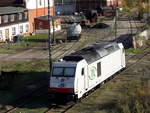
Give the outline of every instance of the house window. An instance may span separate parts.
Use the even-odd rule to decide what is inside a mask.
[[[4,40],[3,39],[2,29],[1,31],[0,29],[0,41]]]
[[[97,76],[98,78],[101,74],[101,62],[97,63]]]
[[[22,20],[22,13],[19,13],[19,20]]]
[[[15,16],[14,15],[10,15],[10,21],[13,22],[15,18]]]
[[[12,27],[12,34],[13,36],[16,35],[16,28],[14,27]]]
[[[28,19],[28,13],[26,12],[24,12],[24,16],[26,17],[23,18]]]
[[[0,25],[2,22],[1,16],[0,15]]]
[[[8,21],[8,15],[4,15],[3,19],[4,17],[4,23],[7,23]]]
[[[20,33],[23,33],[23,26],[24,25],[20,26]]]
[[[26,28],[26,32],[29,32],[29,25],[27,23],[25,27]]]

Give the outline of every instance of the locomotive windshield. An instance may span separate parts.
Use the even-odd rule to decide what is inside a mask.
[[[59,76],[70,77],[74,77],[75,73],[75,68],[73,67],[54,67],[52,72],[52,76]]]

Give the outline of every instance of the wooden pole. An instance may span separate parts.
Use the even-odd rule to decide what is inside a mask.
[[[48,0],[48,28],[49,26],[48,33],[48,42],[49,56],[49,66],[50,76],[51,74],[52,63],[51,52],[51,27],[50,20],[51,22],[50,15],[50,0]]]

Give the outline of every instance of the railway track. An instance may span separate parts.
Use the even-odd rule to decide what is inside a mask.
[[[78,49],[82,49],[81,48],[83,45],[83,43],[87,45],[92,42],[93,43],[91,40],[93,40],[89,38],[91,38],[90,36],[87,38],[81,38],[81,40],[79,42],[75,41],[68,44],[64,43],[63,43],[58,46],[54,47],[53,52],[54,55],[56,59],[58,59],[67,54],[71,54],[69,53],[73,52]],[[10,113],[15,111],[19,108],[17,107],[23,106],[25,106],[23,105],[29,103],[31,99],[29,99],[27,98],[32,96],[30,95],[33,95],[37,93],[39,93],[37,92],[43,88],[39,88],[37,89],[36,90],[31,92],[20,98],[19,98],[16,100],[14,101],[20,106],[16,107],[13,107],[5,112],[8,113],[6,112]],[[88,33],[90,32],[91,34],[96,32],[96,31],[89,29],[91,30],[87,29],[89,30],[85,30],[84,33]],[[57,54],[58,52],[62,50],[63,48],[63,51],[61,53]],[[68,50],[69,48],[69,52]],[[43,85],[42,87],[44,87]],[[26,98],[28,99],[25,99]]]
[[[138,64],[138,62],[139,62],[146,56],[150,54],[149,48],[150,50],[149,46],[147,49],[146,47],[143,51],[145,52],[143,54],[139,54],[131,55],[133,56],[129,58],[127,62],[127,64],[129,60],[135,59],[136,56],[138,56],[135,62],[127,66],[127,68],[123,71],[118,74],[117,73],[117,77],[115,74],[115,77],[109,81],[110,84],[110,82],[114,82],[114,83],[118,81],[118,80],[125,81],[123,80],[127,81],[123,78],[126,78],[122,76],[120,76],[131,68]],[[54,107],[53,103],[50,103],[52,104],[48,107],[50,108],[43,113],[65,113],[69,111],[71,109],[76,105],[76,103],[72,103],[68,105],[63,106],[61,110],[60,107],[58,110],[55,106],[59,106],[60,105],[55,105]],[[23,106],[28,103],[30,103],[33,99],[37,100],[35,99],[39,97],[37,95],[36,97],[34,93],[31,94],[34,95],[34,98],[32,98],[28,100],[27,100],[21,104],[19,104],[21,105],[12,109],[5,113],[12,113],[18,109],[16,108]],[[44,89],[42,87],[38,94],[36,91],[35,93],[40,96],[40,95],[44,95],[46,93],[42,93],[40,92]],[[82,101],[92,95],[94,92],[91,93],[87,96],[85,98],[84,97]],[[116,89],[109,89],[107,90],[111,90],[115,91],[119,89],[118,88]],[[128,77],[126,75],[127,79]],[[108,80],[106,81],[108,82]],[[96,91],[95,89],[94,91]]]
[[[134,54],[130,56],[131,55],[128,56],[127,61],[127,65],[126,69],[120,72],[119,71],[119,75],[117,72],[117,76],[114,77],[113,75],[113,78],[107,80],[104,82],[108,81],[113,82],[118,82],[116,81],[120,80],[124,82],[123,80],[124,80],[121,75],[127,71],[129,71],[127,70],[133,67],[139,63],[137,62],[139,62],[146,56],[150,54],[149,48],[150,49],[148,46],[147,49],[146,47],[143,51],[146,53],[138,54],[138,58],[136,58],[137,56],[137,54]],[[71,109],[77,104],[75,103],[72,104],[67,106],[66,105],[65,109],[58,110],[56,109],[52,109],[52,108],[44,112],[45,113],[54,113],[52,112],[57,113],[65,113],[69,111]],[[134,63],[129,63],[130,60],[133,60],[134,58]],[[119,89],[108,89],[110,90],[114,90],[115,91]],[[126,76],[127,78],[130,76]],[[87,97],[91,95],[89,95],[85,97]],[[83,98],[85,99],[87,98]]]
[[[82,34],[83,34],[80,40],[78,41],[74,41],[70,43],[66,44],[66,43],[61,44],[57,49],[56,47],[52,53],[52,58],[58,59],[73,52],[78,50],[88,45],[92,44],[96,42],[105,41],[106,39],[106,37],[108,37],[112,36],[112,33],[109,28],[107,31],[106,28],[104,32],[104,30],[99,30],[102,31],[98,33],[96,29],[84,29]],[[103,32],[104,35],[102,35]],[[100,34],[101,33],[101,36]]]
[[[131,77],[134,77],[132,76],[120,76],[129,70],[131,68],[132,68],[140,62],[145,56],[150,55],[150,53],[149,48],[150,50],[149,46],[148,48],[145,48],[144,51],[147,51],[143,54],[140,54],[134,63],[131,64],[126,67],[126,69],[116,74],[114,74],[116,75],[112,77],[114,78],[111,78],[105,81],[105,83],[111,83],[111,82],[115,83],[119,81],[119,80],[123,82],[127,82],[131,80]],[[69,105],[63,110],[53,110],[49,109],[51,110],[44,112],[47,113],[65,113],[69,111],[71,109],[77,104],[75,103],[70,105]],[[117,88],[119,87],[116,88],[109,88],[106,90],[116,91],[120,90],[121,88],[120,86],[120,89]],[[136,58],[134,57],[138,55],[134,55],[131,57],[130,56],[130,59],[127,60],[135,59]],[[90,96],[94,93],[93,91],[90,95],[86,96],[86,98],[82,98],[84,99],[80,101],[82,101]],[[104,83],[100,84],[101,85],[96,88],[96,89],[100,87],[100,86]],[[94,91],[96,91],[95,89]],[[128,61],[127,62],[128,64]]]
[[[47,85],[48,85],[44,77],[43,79],[41,78],[40,77],[40,82],[39,84],[39,80],[35,82],[35,81],[28,84],[27,83],[25,88],[24,86],[24,90],[20,91],[19,89],[19,93],[20,92],[22,96],[19,97],[12,102],[8,104],[12,105],[12,107],[6,110],[0,111],[0,113],[11,113],[15,112],[18,108],[23,106],[31,102],[35,97],[40,96],[47,93]],[[27,87],[31,87],[29,86],[34,87],[36,88],[31,89],[33,88],[29,89],[31,88],[28,89]],[[41,84],[43,85],[40,85]],[[27,91],[26,89],[27,88]]]
[[[97,33],[96,30],[92,30],[94,31],[87,29],[89,30],[86,30],[82,33],[86,33],[85,34],[90,32],[91,33],[83,36],[92,37],[90,36],[94,37],[90,34],[95,34],[97,35],[93,35],[97,38],[93,40],[92,38],[83,38],[78,42],[74,42],[70,43],[70,45],[64,43],[59,46],[55,48],[54,49],[53,53],[51,54],[55,55],[52,57],[58,59],[65,55],[70,54],[70,53],[79,49],[81,49],[81,45],[83,48],[83,42],[84,44],[86,43],[87,45],[85,45],[86,47],[89,44],[91,44],[97,42],[103,41],[107,40],[104,38],[107,36],[112,36],[112,32],[109,33],[111,34],[103,35],[103,36]],[[74,102],[73,104],[66,106],[65,109],[61,110],[57,110],[60,111],[61,113],[65,113],[66,112],[76,105]],[[48,110],[44,112],[46,113],[58,111],[54,109],[53,110],[53,106],[48,107],[51,109]],[[34,98],[29,99],[28,101],[26,100],[25,102],[21,102],[23,103],[19,105],[22,106],[23,106],[31,101]],[[17,110],[18,107],[16,107],[6,112],[7,113],[11,113]],[[145,55],[149,54],[149,53],[146,54],[145,53],[143,57],[142,55],[138,61],[137,59],[137,62],[144,57]],[[33,91],[32,95],[35,95],[36,92],[37,94],[37,91],[35,91],[35,93]],[[134,54],[132,57],[127,60],[129,60],[135,57]],[[39,90],[38,91],[40,90],[39,95],[40,95],[42,89],[37,89]],[[132,65],[135,65],[133,64],[130,66],[128,66],[127,69],[131,67],[132,67]],[[60,51],[60,50],[64,50],[61,52]],[[100,38],[97,37],[100,36]],[[70,49],[69,50],[69,51],[66,50]],[[121,72],[122,73],[125,71]],[[60,53],[58,53],[59,51]],[[42,93],[41,95],[43,95]],[[113,82],[113,79],[112,80]]]
[[[80,40],[76,42],[61,44],[59,45],[61,46],[53,50],[55,51],[52,53],[53,55],[52,57],[56,59],[58,59],[64,56],[65,55],[69,54],[82,48],[90,44],[92,44],[96,42],[100,42],[109,40],[111,39],[112,41],[113,34],[112,27],[110,26],[106,28],[87,28],[83,29],[82,34],[82,36]],[[108,37],[109,37],[109,39],[105,38]]]
[[[69,44],[64,43],[59,45],[60,46],[55,47],[53,53],[57,59],[62,57],[63,56],[67,54],[69,54],[74,51],[80,49],[81,49],[81,48],[83,45],[83,43],[87,45],[86,46],[89,44],[94,43],[95,39],[94,41],[90,36],[87,38],[81,38],[81,40],[79,42],[75,41]],[[10,113],[15,112],[18,108],[23,106],[28,103],[30,103],[33,98],[32,99],[32,95],[37,95],[35,94],[41,95],[40,93],[44,91],[40,91],[46,86],[42,86],[42,87],[37,89],[22,97],[18,99],[17,99],[15,103],[19,104],[18,105],[17,107],[14,107],[6,111],[6,113]],[[90,31],[91,35],[93,32],[93,34],[97,31],[95,30],[87,29],[89,30],[85,30],[84,33],[89,33]],[[57,55],[56,54],[61,50],[64,49],[62,52]],[[98,38],[97,40],[99,40]],[[68,50],[69,48],[69,52]]]
[[[83,41],[85,45],[85,43],[90,44],[86,42],[92,42],[90,41],[89,40],[90,36],[89,38],[82,38],[79,42],[75,41],[69,44],[64,43],[59,45],[60,46],[55,47],[53,53],[54,54],[56,55],[58,52],[59,51],[63,49],[64,49],[61,53],[54,57],[58,59],[59,58],[76,50],[77,49],[81,49],[79,48],[83,46]],[[38,93],[38,95],[42,95],[42,93],[40,93],[45,91],[42,91],[45,86],[44,84],[44,86],[42,85],[41,87],[27,94],[22,97],[17,99],[18,100],[15,100],[16,105],[14,105],[18,107],[13,107],[6,111],[4,112],[6,113],[10,113],[14,112],[20,107],[22,107],[27,104],[31,102],[33,99],[32,97],[35,95],[35,97]],[[84,31],[87,32],[94,32],[96,31],[89,30]],[[69,48],[69,52],[68,50]]]
[[[5,113],[12,113],[16,111],[17,111],[18,108],[22,107],[31,102],[35,99],[39,98],[38,97],[46,95],[46,91],[45,93],[46,89],[45,90],[46,86],[47,85],[43,86],[32,92],[31,91],[29,95],[28,93],[28,95],[17,100],[15,104],[16,107],[11,108],[11,109],[6,111]]]

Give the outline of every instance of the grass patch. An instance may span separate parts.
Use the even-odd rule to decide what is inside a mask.
[[[5,44],[0,46],[0,53],[7,53],[5,54],[10,53],[14,53],[18,52],[29,49],[30,48],[32,47],[27,43],[23,42],[18,42],[20,43],[9,44]]]
[[[144,29],[150,29],[150,25],[146,25],[145,24]]]
[[[46,44],[48,40],[48,35],[46,34],[36,34],[38,35],[28,36],[24,37],[23,39],[24,40],[16,43],[14,43],[2,44],[0,47],[0,53],[7,53],[5,54],[10,53],[15,53],[29,49],[35,47],[39,47],[43,46],[41,47],[45,46],[46,48]]]
[[[48,41],[48,34],[35,34],[37,35],[27,36],[23,37],[23,40],[19,42],[15,43],[11,43],[5,44],[0,45],[0,53],[10,54],[14,53],[18,53],[18,52],[30,49],[36,47],[40,47],[44,48],[42,47],[47,47]],[[62,32],[56,32],[55,34],[55,38],[56,38],[62,34]]]
[[[142,85],[141,86],[142,81],[132,81],[130,82],[126,85],[125,86],[124,90],[120,91],[119,96],[118,102],[116,104],[115,110],[116,108],[119,113],[149,113],[150,111],[150,92],[148,87],[141,87]]]
[[[125,51],[128,53],[139,53],[143,52],[143,49],[138,49],[130,48]]]
[[[105,98],[100,96],[104,94],[102,93],[105,93],[110,90],[106,90],[109,89],[110,89],[116,86],[117,85],[119,84],[113,83],[107,82],[107,83],[103,85],[89,96],[87,99],[81,100],[83,101],[76,106],[75,107],[75,111],[68,112],[71,113],[78,113],[82,111],[82,113],[93,113],[91,112],[98,113],[102,113],[99,111],[103,111],[105,109],[107,111],[111,111],[109,110],[113,109],[113,106],[115,105],[111,104],[103,105],[103,107],[100,103],[102,102],[98,100],[102,100],[99,98],[103,98],[105,101]]]
[[[48,34],[35,34],[37,35],[28,36],[24,37],[24,41],[29,42],[44,42],[48,40]]]
[[[35,60],[37,61],[27,62],[2,62],[0,63],[1,67],[1,69],[3,72],[1,77],[0,78],[0,89],[6,90],[10,90],[22,85],[28,82],[32,82],[40,78],[41,77],[46,77],[48,75],[49,71],[49,64],[48,60]]]
[[[43,71],[48,72],[49,70],[49,63],[47,59],[43,60],[28,61],[27,63],[27,61],[21,62],[12,62],[14,61],[10,62],[11,61],[7,62],[0,62],[1,68],[2,71],[9,72],[13,71],[26,72],[45,72]]]
[[[90,112],[99,113],[149,113],[150,111],[149,106],[150,108],[150,95],[149,86],[147,87],[145,86],[144,88],[142,85],[142,80],[133,80],[129,82],[123,82],[125,83],[120,82],[116,84],[112,84],[108,83],[107,84],[102,86],[102,88],[101,88],[96,91],[90,96],[85,100],[80,103],[74,107],[75,108],[68,113],[78,113],[82,111],[82,113],[92,113]],[[119,87],[121,86],[122,88],[116,91],[114,91],[115,96],[114,97],[116,98],[115,101],[111,100],[109,100],[109,98],[111,99],[113,98],[113,94],[111,97],[111,91],[108,90],[115,85]],[[144,80],[143,82],[145,82]],[[109,92],[106,92],[107,91]]]

